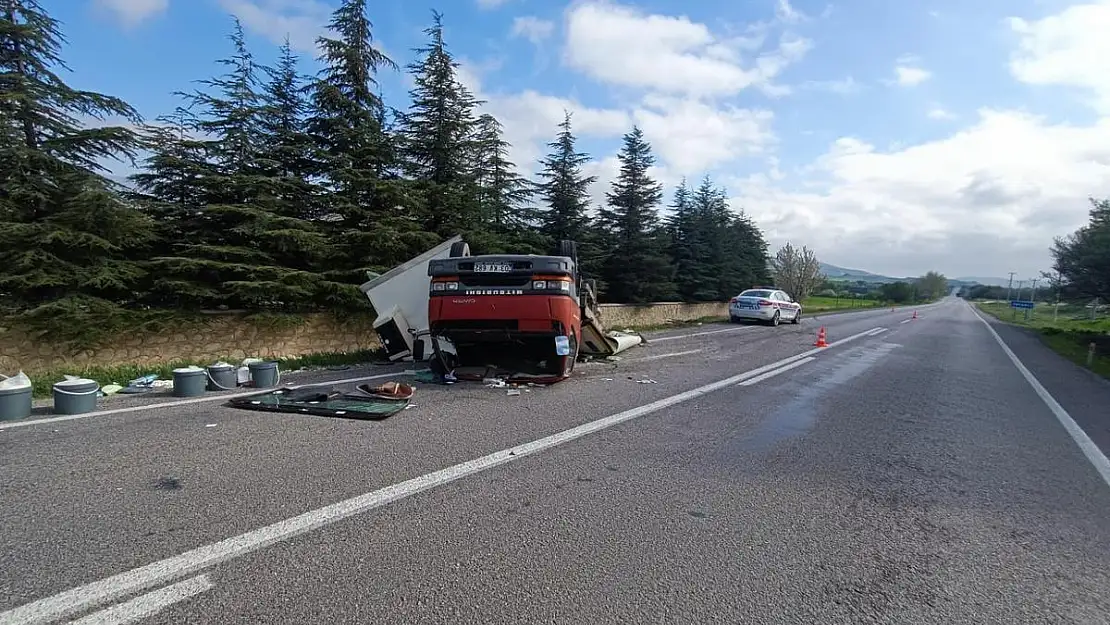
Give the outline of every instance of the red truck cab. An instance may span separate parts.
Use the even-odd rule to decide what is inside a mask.
[[[546,383],[566,379],[572,372],[582,338],[582,313],[578,288],[578,271],[572,248],[569,256],[505,255],[457,256],[429,261],[428,272],[431,279],[429,306],[429,331],[436,356],[447,370],[455,370],[458,376],[462,370],[482,370],[488,376],[492,367],[500,376]],[[469,377],[480,375],[472,372]]]

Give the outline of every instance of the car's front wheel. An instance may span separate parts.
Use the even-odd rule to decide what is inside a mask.
[[[791,321],[792,324],[797,324],[799,323],[801,318],[801,314],[802,314],[800,310],[798,310],[795,314]]]

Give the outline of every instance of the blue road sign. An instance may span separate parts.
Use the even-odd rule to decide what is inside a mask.
[[[1035,306],[1034,302],[1030,301],[1010,301],[1010,307],[1018,309],[1033,309]]]

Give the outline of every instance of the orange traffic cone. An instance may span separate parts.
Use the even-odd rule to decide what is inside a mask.
[[[912,318],[913,319],[917,319],[918,317],[918,316],[916,309],[913,313]]]
[[[817,339],[814,345],[816,347],[828,347],[828,343],[826,341],[826,329],[823,325],[819,330],[817,334]]]

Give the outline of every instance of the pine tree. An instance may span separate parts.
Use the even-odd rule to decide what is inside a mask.
[[[475,139],[474,169],[472,175],[477,186],[477,203],[484,222],[488,224],[488,233],[478,243],[486,253],[549,253],[551,246],[537,229],[540,216],[532,203],[536,190],[533,183],[519,174],[508,156],[511,145],[504,139],[500,122],[490,114],[483,114],[478,118]]]
[[[311,182],[313,141],[306,128],[306,117],[309,107],[305,98],[306,78],[298,72],[299,58],[293,54],[288,37],[281,47],[277,66],[263,68],[269,78],[262,90],[259,120],[261,142],[258,158],[258,166],[267,180],[267,190],[274,200],[274,211],[285,216],[315,219],[321,217],[315,187]]]
[[[704,233],[700,223],[696,209],[696,203],[701,195],[711,191],[711,187],[706,188],[705,183],[697,191],[698,196],[691,192],[684,178],[675,191],[673,202],[670,206],[672,212],[668,221],[670,240],[671,259],[675,267],[678,294],[685,301],[698,301],[697,292],[712,276],[704,259],[708,253]]]
[[[576,139],[572,130],[570,113],[566,112],[563,120],[558,127],[560,131],[554,141],[548,144],[551,151],[541,162],[539,193],[545,206],[541,219],[541,231],[554,242],[562,240],[582,241],[587,238],[588,224],[588,211],[590,203],[590,188],[597,180],[597,176],[584,176],[582,166],[591,160],[589,154],[576,151]]]
[[[166,222],[180,238],[171,239],[170,251],[152,260],[160,276],[151,286],[154,297],[162,304],[182,308],[225,306],[233,308],[299,310],[311,309],[327,300],[332,287],[313,271],[313,262],[326,248],[326,240],[315,225],[293,214],[282,192],[288,189],[267,165],[265,148],[273,143],[262,122],[265,113],[254,61],[245,43],[242,29],[237,20],[231,37],[233,54],[220,62],[229,68],[227,74],[200,82],[211,91],[198,91],[186,96],[196,115],[185,124],[188,129],[205,137],[201,142],[191,138],[185,145],[166,142],[163,152],[155,152],[150,163],[173,165],[162,171],[172,176],[180,172],[176,167],[185,163],[168,158],[188,145],[199,143],[205,157],[201,164],[186,164],[197,175],[197,187],[203,192],[196,206],[166,202],[175,198],[153,195],[160,189],[157,177],[138,178],[139,185],[151,192],[152,208],[169,217]]]
[[[313,174],[323,180],[324,194],[323,201],[328,208],[325,218],[332,226],[333,252],[326,261],[331,269],[325,274],[335,280],[355,284],[365,279],[365,270],[385,271],[431,245],[437,240],[434,234],[423,232],[422,225],[413,214],[416,205],[398,171],[398,156],[386,122],[386,108],[379,94],[378,74],[382,69],[397,70],[398,66],[375,45],[372,33],[373,26],[366,14],[366,0],[344,0],[333,15],[328,27],[336,36],[319,38],[318,45],[322,50],[319,60],[324,67],[312,85],[312,112],[306,125],[315,143]],[[350,289],[351,304],[365,306],[365,300],[355,289]]]
[[[132,159],[141,142],[133,131],[122,127],[82,127],[77,115],[101,120],[118,116],[137,124],[142,121],[136,110],[118,98],[70,88],[56,72],[68,69],[59,53],[64,40],[59,24],[34,0],[8,0],[0,4],[0,242],[0,298],[9,312],[22,312],[32,319],[73,321],[74,316],[112,316],[133,299],[135,286],[145,273],[139,260],[154,237],[153,224],[121,196],[120,189],[105,176],[104,158]]]
[[[484,225],[477,201],[472,162],[475,152],[475,128],[474,109],[479,103],[457,78],[457,64],[443,40],[442,15],[433,10],[433,24],[423,32],[429,37],[428,44],[416,50],[419,59],[408,66],[416,86],[410,91],[411,107],[401,117],[401,132],[406,173],[415,179],[424,199],[426,211],[425,229],[445,237],[481,229]]]
[[[676,193],[673,213],[670,221],[673,245],[672,254],[676,267],[680,295],[684,301],[723,301],[752,286],[770,281],[768,266],[767,244],[758,228],[742,210],[738,215],[730,208],[725,190],[715,187],[707,175],[692,194],[681,185]]]
[[[638,127],[634,127],[623,139],[623,145],[618,157],[621,165],[619,174],[607,196],[608,206],[599,211],[600,220],[614,244],[603,268],[607,299],[614,302],[635,303],[667,300],[675,295],[674,270],[666,254],[666,242],[663,238],[664,232],[660,226],[657,210],[663,196],[662,185],[650,177],[649,170],[654,163],[651,147]]]

